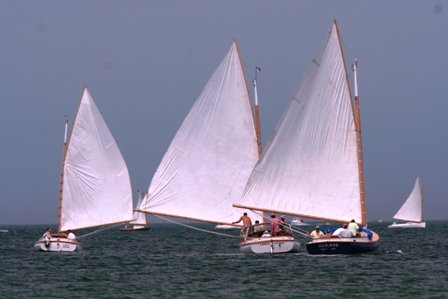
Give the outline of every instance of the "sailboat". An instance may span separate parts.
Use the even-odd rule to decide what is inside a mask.
[[[408,221],[404,223],[395,223],[395,222],[388,226],[388,228],[425,228],[426,224],[423,218],[423,188],[421,183],[419,177],[417,177],[412,191],[406,200],[401,207],[396,213],[393,218],[397,220]]]
[[[237,43],[234,41],[231,47],[193,105],[170,144],[154,175],[148,188],[148,192],[141,205],[139,211],[163,217],[165,216],[223,225],[230,225],[246,212],[253,221],[260,218],[257,214],[232,207],[232,202],[241,196],[250,173],[259,158],[259,147],[253,113]]]
[[[146,214],[138,211],[139,210],[144,197],[146,196],[146,193],[140,190],[138,190],[138,192],[139,198],[135,208],[134,215],[134,220],[125,225],[125,226],[119,229],[122,231],[145,231],[150,229],[150,225],[148,224]]]
[[[291,220],[291,225],[294,226],[308,226],[309,224],[304,222],[303,219],[297,218],[293,218],[295,219]]]
[[[128,222],[132,220],[132,193],[128,170],[117,144],[107,126],[87,88],[85,88],[83,93],[70,137],[67,143],[68,120],[65,127],[63,157],[60,181],[58,223],[57,233],[46,240],[42,238],[35,243],[34,248],[43,251],[73,251],[81,249],[81,243],[76,239],[68,239],[66,232]]]
[[[353,219],[363,226],[367,224],[363,174],[363,164],[359,108],[355,68],[355,98],[353,103],[337,22],[334,21],[328,37],[318,54],[312,61],[309,69],[280,119],[259,163],[255,166],[240,202],[236,202],[233,206],[254,210],[275,212],[295,216],[332,222],[347,223]],[[352,238],[344,238],[314,239],[305,245],[309,254],[338,254],[371,251],[376,250],[379,240],[379,235],[369,230],[362,237]]]

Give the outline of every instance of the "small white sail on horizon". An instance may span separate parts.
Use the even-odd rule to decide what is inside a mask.
[[[232,203],[241,196],[248,178],[253,167],[259,158],[257,140],[252,109],[241,60],[236,42],[233,42],[232,46],[205,86],[202,92],[188,113],[168,148],[153,177],[149,186],[147,195],[143,201],[139,211],[157,215],[174,217],[220,224],[230,224],[240,218],[243,212],[248,212],[253,221],[260,218],[257,214],[232,207]]]
[[[391,228],[425,228],[426,224],[423,219],[423,189],[422,185],[418,176],[417,175],[413,189],[403,204],[393,217],[393,218],[397,220],[406,221],[406,223],[394,223],[388,226]]]

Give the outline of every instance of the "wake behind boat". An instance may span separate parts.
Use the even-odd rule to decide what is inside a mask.
[[[388,228],[425,228],[426,224],[423,218],[423,188],[421,183],[419,177],[417,177],[412,191],[406,200],[397,212],[393,217],[394,219],[404,221],[408,221],[403,223],[397,223],[395,222],[388,226]]]
[[[261,160],[255,167],[250,177],[241,201],[233,206],[254,210],[268,211],[324,221],[345,223],[353,219],[361,225],[366,225],[366,213],[359,105],[359,98],[355,79],[355,98],[353,104],[340,37],[335,20],[329,36],[317,57],[313,59],[307,74],[287,107],[275,129],[276,133],[268,145]],[[316,239],[306,243],[307,251],[311,254],[340,254],[376,250],[380,237],[365,238],[350,238],[352,250],[337,250],[344,247],[346,240],[332,239]],[[372,232],[371,236],[378,236]]]
[[[51,229],[33,245],[36,250],[47,251],[73,251],[81,249],[81,244],[74,236],[66,233],[72,230],[78,230],[127,222],[132,220],[132,194],[128,170],[118,146],[87,89],[85,89],[83,94],[70,137],[67,143],[68,120],[66,123],[62,167],[60,180],[58,224],[57,234],[51,234]]]

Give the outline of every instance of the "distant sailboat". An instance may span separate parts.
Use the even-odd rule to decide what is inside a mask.
[[[260,218],[258,215],[232,207],[232,202],[241,197],[245,185],[252,169],[259,158],[259,152],[253,114],[242,64],[236,42],[234,42],[226,55],[211,77],[184,120],[167,150],[153,177],[139,211],[156,215],[180,218],[224,225],[232,225],[244,212],[248,212],[253,221]]]
[[[397,220],[408,221],[404,223],[395,223],[395,222],[388,226],[390,228],[425,228],[426,224],[423,218],[423,188],[421,183],[419,177],[417,177],[412,191],[411,193],[401,207],[393,217],[393,218]]]
[[[291,225],[294,226],[308,226],[309,224],[304,222],[302,219],[298,218],[293,218],[295,219],[291,220]]]
[[[301,217],[344,223],[353,219],[361,225],[367,225],[363,178],[363,165],[358,94],[355,80],[355,102],[352,101],[341,43],[337,26],[335,21],[326,42],[316,58],[312,60],[311,66],[303,81],[290,101],[277,126],[273,138],[268,144],[260,161],[254,169],[246,187],[242,200],[233,206],[254,210],[269,211]],[[377,250],[379,237],[376,233],[369,231],[369,235],[364,237],[348,238],[314,239],[306,244],[307,250],[310,254],[342,254]]]
[[[146,195],[146,193],[140,190],[138,190],[139,199],[135,208],[134,216],[134,220],[125,225],[124,227],[120,228],[120,230],[125,231],[142,231],[149,230],[150,226],[147,221],[147,217],[145,213],[137,211],[139,210],[142,203],[143,199]]]
[[[115,141],[86,87],[83,93],[69,141],[67,143],[67,124],[66,122],[62,167],[60,181],[58,227],[58,232],[46,241],[43,237],[35,243],[34,248],[43,251],[73,251],[81,249],[81,245],[78,240],[68,239],[66,232],[127,222],[132,220],[132,194],[129,173],[125,162]]]

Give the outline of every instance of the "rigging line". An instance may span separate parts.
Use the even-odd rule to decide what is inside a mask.
[[[123,224],[124,223],[120,223],[110,226],[104,226],[97,229],[89,233],[79,236],[76,237],[79,239],[83,238],[87,236],[88,236],[104,231],[118,226]]]
[[[293,226],[291,225],[280,223],[278,223],[282,226],[285,226],[290,228],[291,230],[292,231],[301,235],[305,237],[313,239],[310,237],[307,231],[298,229],[297,228],[293,228]],[[260,216],[267,222],[269,222],[270,218],[268,217],[264,217],[263,214],[256,210],[250,210],[254,213]]]
[[[195,230],[196,230],[212,234],[228,237],[236,238],[240,238],[241,237],[233,235],[221,233],[199,228],[185,224],[174,220],[169,219],[159,215],[153,214],[153,216],[155,216],[166,221],[182,226]]]

